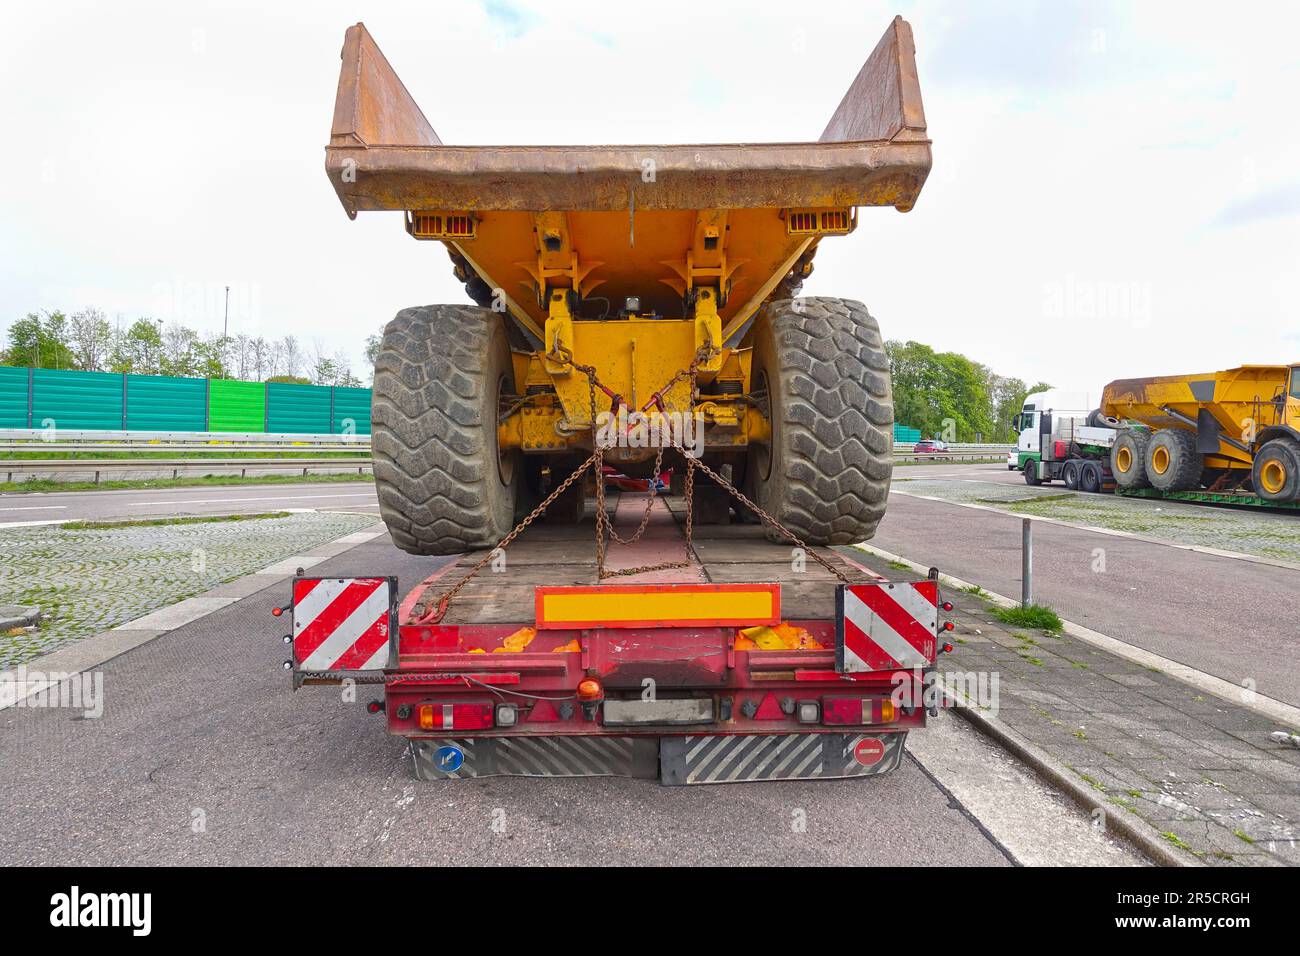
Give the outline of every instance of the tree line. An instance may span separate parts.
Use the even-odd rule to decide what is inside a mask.
[[[291,335],[276,339],[240,334],[233,336],[203,335],[181,324],[140,318],[129,325],[110,322],[100,309],[90,308],[68,315],[58,311],[29,314],[9,326],[7,347],[0,351],[0,365],[265,381],[288,381],[348,387],[362,386],[345,352],[328,353],[318,344],[308,350]],[[923,436],[962,442],[999,442],[1013,438],[1012,417],[1020,411],[1026,395],[1050,387],[1042,382],[1029,386],[1019,378],[1003,376],[957,352],[938,352],[921,342],[890,340],[884,344],[891,363],[895,421],[921,430]],[[370,335],[365,342],[366,361],[372,366],[381,341],[378,335]]]
[[[913,341],[888,340],[884,345],[891,363],[895,421],[920,429],[923,437],[935,437],[951,442],[1003,442],[1015,437],[1011,419],[1022,409],[1025,396],[1051,387],[1041,381],[1029,387],[1022,379],[1003,376],[959,353],[934,351],[930,346]]]
[[[318,343],[307,349],[292,335],[274,339],[243,334],[233,336],[203,335],[179,323],[140,318],[128,325],[110,321],[100,309],[90,308],[68,315],[60,311],[27,314],[9,327],[6,346],[0,352],[0,365],[205,378],[232,378],[251,381],[282,381],[360,388],[364,383],[353,372],[350,359],[343,350],[330,354]]]

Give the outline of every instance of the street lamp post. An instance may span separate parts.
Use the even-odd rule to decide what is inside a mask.
[[[221,365],[221,370],[222,378],[226,378],[225,355],[225,351],[228,347],[228,325],[229,297],[230,285],[225,285],[225,304],[224,308]]]

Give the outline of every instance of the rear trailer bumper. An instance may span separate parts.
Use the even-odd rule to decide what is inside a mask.
[[[425,780],[449,780],[496,776],[549,777],[617,776],[659,780],[667,786],[736,782],[850,778],[877,775],[894,770],[903,758],[906,732],[875,733],[819,733],[633,736],[575,735],[565,736],[420,738],[411,740],[416,777]]]

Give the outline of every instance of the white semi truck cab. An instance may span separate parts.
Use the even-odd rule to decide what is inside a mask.
[[[1073,393],[1057,390],[1048,390],[1029,395],[1014,422],[1018,435],[1017,445],[1018,465],[1029,485],[1036,485],[1060,479],[1068,488],[1096,492],[1113,483],[1109,467],[1109,458],[1118,423],[1104,420],[1086,393]]]

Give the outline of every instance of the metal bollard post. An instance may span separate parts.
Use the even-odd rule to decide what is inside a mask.
[[[1032,520],[1025,517],[1022,521],[1022,606],[1029,606],[1032,602],[1032,565],[1033,559]]]

